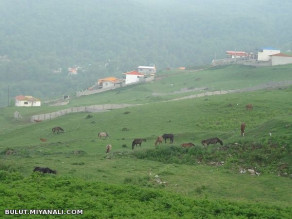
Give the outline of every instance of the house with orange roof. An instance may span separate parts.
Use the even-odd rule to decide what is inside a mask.
[[[120,86],[122,82],[122,80],[114,77],[106,77],[108,78],[99,79],[98,82],[98,88],[108,88],[113,87]]]
[[[15,106],[20,107],[24,106],[26,107],[41,106],[41,100],[32,96],[26,96],[20,95],[15,97]]]
[[[140,82],[144,81],[145,77],[145,75],[137,71],[130,71],[132,72],[123,73],[126,77],[125,82],[126,86],[128,84]]]

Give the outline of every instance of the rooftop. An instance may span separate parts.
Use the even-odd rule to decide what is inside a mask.
[[[20,96],[16,96],[15,99],[19,101],[40,101],[40,99],[30,96],[18,95]]]
[[[130,75],[134,75],[143,76],[145,75],[136,71],[132,71],[130,72],[125,73],[123,74]]]

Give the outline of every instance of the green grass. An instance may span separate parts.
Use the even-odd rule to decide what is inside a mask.
[[[60,177],[42,176],[38,174],[34,174],[24,179],[16,174],[11,174],[1,171],[0,175],[3,182],[0,186],[0,192],[2,196],[1,202],[1,206],[5,205],[7,209],[43,209],[82,210],[84,215],[77,215],[78,217],[91,218],[181,218],[225,218],[229,217],[244,218],[288,218],[291,213],[291,209],[284,207],[267,206],[262,204],[252,204],[244,202],[237,203],[226,201],[220,201],[204,199],[194,199],[151,189],[143,189],[138,186],[110,185],[103,183],[86,181],[69,177]],[[72,215],[64,215],[63,218],[72,218]],[[0,214],[3,217],[3,210]],[[7,218],[11,217],[11,215],[4,217]],[[16,187],[20,191],[15,191]],[[200,188],[204,190],[205,186]],[[28,215],[22,215],[24,218]],[[34,215],[37,218],[42,217]]]
[[[64,107],[18,108],[12,107],[0,109],[0,159],[0,169],[10,172],[21,172],[21,178],[9,189],[16,194],[22,190],[15,185],[23,183],[28,187],[33,185],[40,178],[31,176],[33,168],[37,166],[47,166],[58,171],[57,177],[48,178],[52,184],[57,183],[69,176],[69,181],[83,188],[84,184],[107,183],[123,191],[134,186],[148,193],[148,189],[158,192],[174,193],[183,199],[194,200],[204,199],[215,209],[218,202],[225,201],[233,205],[244,206],[253,204],[260,209],[268,209],[273,205],[285,212],[282,208],[291,206],[291,160],[292,102],[291,97],[292,87],[270,90],[222,95],[176,101],[162,102],[147,97],[152,92],[170,92],[189,85],[199,73],[202,80],[211,80],[207,83],[227,89],[231,81],[225,81],[238,71],[242,74],[254,75],[254,84],[261,83],[264,71],[268,71],[268,80],[276,80],[272,74],[273,68],[259,69],[232,66],[218,69],[210,69],[203,72],[185,72],[183,77],[167,72],[161,73],[170,75],[153,83],[123,88],[118,95],[113,91],[89,97],[73,99],[69,107],[76,105],[111,103],[145,103],[144,105],[94,114],[82,113],[71,114],[52,120],[33,124],[26,121],[30,115],[53,111]],[[164,133],[174,133],[175,139],[173,146],[168,143],[155,148],[154,143],[157,136]],[[211,145],[206,149],[201,145],[200,140],[216,136],[223,140],[225,149],[220,151],[220,145]],[[255,168],[262,173],[259,177],[247,174],[239,174],[239,168]],[[146,142],[132,152],[131,143],[134,138],[147,138]],[[279,81],[290,78],[285,67],[277,67]],[[197,147],[189,150],[181,149],[179,144],[192,141]],[[55,126],[62,126],[66,131],[62,134],[52,134],[51,128]],[[14,121],[12,114],[18,109],[25,118],[20,121]],[[240,137],[240,122],[246,122],[246,137]],[[111,137],[104,140],[97,137],[99,131],[107,131]],[[105,146],[110,143],[114,147],[109,155],[105,155]],[[84,202],[77,205],[85,208],[86,204],[91,197],[84,194]],[[244,218],[252,216],[242,212],[237,215],[234,209],[232,215]],[[245,86],[247,82],[241,81],[244,77],[238,77],[237,86]],[[252,103],[254,107],[253,111],[247,111],[244,106],[248,103]],[[177,80],[178,87],[169,89],[168,84]],[[223,166],[213,166],[209,163],[223,161]],[[215,75],[223,74],[224,80],[216,81]],[[173,95],[161,96],[161,100],[172,99]],[[44,199],[43,206],[57,206],[55,202],[49,205]],[[193,211],[184,209],[183,213],[192,215]],[[155,174],[165,183],[158,183]],[[260,218],[263,214],[261,210],[255,217]],[[282,164],[288,165],[283,170],[279,169]],[[63,193],[57,196],[61,199],[67,195]],[[7,150],[13,150],[13,154],[7,155]],[[48,142],[41,142],[39,138],[45,138]],[[15,201],[21,206],[24,200]],[[226,212],[222,211],[221,217],[226,216]],[[93,210],[91,215],[98,215]],[[169,217],[174,217],[174,210]],[[7,201],[12,202],[8,195]],[[228,209],[229,204],[223,205]],[[250,212],[256,212],[255,208]],[[213,211],[210,215],[216,215]],[[159,208],[164,216],[163,210]]]

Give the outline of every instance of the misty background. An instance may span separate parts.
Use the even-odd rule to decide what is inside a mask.
[[[291,27],[292,15],[291,10],[292,4],[290,0],[275,1],[271,0],[247,0],[243,1],[225,0],[85,0],[53,0],[43,1],[21,0],[0,0],[0,106],[6,106],[13,101],[16,95],[31,95],[41,99],[56,98],[65,95],[73,95],[77,91],[85,89],[92,85],[100,78],[107,76],[115,76],[121,78],[123,72],[134,70],[140,65],[155,65],[158,70],[183,66],[190,67],[210,64],[213,58],[224,58],[226,50],[241,50],[249,52],[254,52],[263,47],[273,47],[279,49],[283,52],[292,50],[292,31]],[[68,68],[79,66],[78,75],[68,76]]]

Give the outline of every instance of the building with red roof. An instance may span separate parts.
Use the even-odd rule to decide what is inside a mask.
[[[15,97],[15,106],[20,106],[18,107],[23,106],[29,107],[36,106],[41,106],[41,102],[40,99],[30,96],[26,96],[20,95]]]
[[[130,71],[132,72],[123,73],[126,77],[125,82],[126,86],[128,84],[140,82],[144,80],[145,76],[145,75],[137,71]]]
[[[243,51],[226,51],[226,55],[231,58],[241,58],[248,57],[248,53],[247,53]]]

